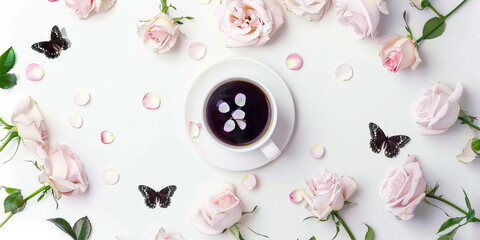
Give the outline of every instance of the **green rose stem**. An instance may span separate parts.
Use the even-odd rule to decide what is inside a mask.
[[[465,215],[467,215],[467,212],[461,208],[451,202],[447,200],[442,197],[436,196],[437,195],[427,194],[426,197],[440,201],[452,207],[458,211]],[[476,218],[472,219],[475,221],[480,221],[480,219]]]
[[[49,185],[44,185],[46,186],[43,186],[33,193],[25,198],[24,201],[24,203],[22,207],[27,203],[27,201],[34,197],[38,194],[42,192],[43,191],[47,191],[51,188],[50,187]],[[17,213],[11,212],[9,216],[0,224],[0,228],[2,228],[11,217]]]
[[[13,125],[7,124],[1,117],[0,119],[0,123],[6,126],[7,128],[5,129],[10,129],[14,127]]]
[[[431,8],[440,18],[441,18],[445,17],[437,11],[429,1],[427,4],[427,7]]]
[[[11,140],[17,137],[19,138],[18,134],[19,133],[15,131],[13,132],[9,135],[7,140],[1,145],[3,146],[0,146],[0,152],[6,147]]]
[[[451,11],[445,16],[444,17],[440,17],[441,19],[442,20],[438,23],[437,23],[435,27],[431,29],[431,30],[415,41],[417,45],[427,36],[433,32],[440,26],[443,24],[448,17],[459,9],[467,0],[463,0],[460,4]],[[435,8],[431,7],[431,4],[429,4],[430,8],[434,9]],[[434,11],[438,14],[439,14],[435,9]]]
[[[339,220],[341,224],[344,228],[349,236],[351,240],[355,240],[355,238],[349,228],[345,222],[341,217],[337,211],[333,211],[332,214],[334,216]]]
[[[465,117],[461,116],[459,116],[458,119],[472,128],[478,131],[480,131],[480,127],[479,127],[475,125],[471,122],[466,119]]]

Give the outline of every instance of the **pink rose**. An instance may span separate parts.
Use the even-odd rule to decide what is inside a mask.
[[[107,10],[111,8],[115,2],[115,0],[65,0],[65,2],[67,6],[77,18],[82,19],[82,20],[87,18],[94,13],[102,12]]]
[[[221,0],[219,5],[216,11],[216,15],[218,19],[220,31],[224,33],[225,40],[227,47],[257,46],[256,47],[264,45],[272,36],[275,32],[283,23],[283,14],[281,8],[271,0]]]
[[[218,234],[229,228],[235,224],[241,219],[243,210],[243,204],[239,198],[235,194],[234,186],[230,183],[226,182],[218,191],[211,195],[209,197],[205,202],[198,210],[192,220],[193,225],[201,232],[207,234]]]
[[[137,34],[143,41],[146,46],[154,50],[158,54],[169,51],[175,44],[179,32],[178,27],[170,16],[162,12],[156,16],[152,19],[146,22],[138,28]]]
[[[379,55],[382,61],[384,67],[388,70],[392,72],[396,72],[405,68],[410,67],[413,71],[420,64],[421,60],[418,53],[415,42],[408,38],[395,34],[390,36],[379,41]]]
[[[323,169],[315,178],[306,180],[305,182],[304,197],[307,203],[306,208],[319,219],[325,219],[333,211],[337,211],[341,209],[346,201],[353,195],[357,188],[357,184],[353,178],[346,176],[338,177],[337,174],[328,172],[327,170]]]
[[[54,196],[58,199],[63,195],[70,196],[85,192],[87,189],[89,184],[87,175],[83,164],[73,152],[65,145],[53,144],[55,145],[46,146],[46,150],[47,156],[44,162],[43,173],[39,176],[39,180],[41,183],[50,185],[54,192]]]
[[[286,7],[287,11],[291,12],[297,15],[302,16],[307,20],[312,21],[319,20],[323,15],[330,7],[331,3],[331,0],[283,0]]]
[[[182,236],[181,234],[174,232],[166,232],[166,230],[162,227],[159,231],[155,238],[155,240],[185,240]]]
[[[385,203],[388,210],[399,219],[403,221],[408,221],[414,216],[414,212],[417,206],[422,202],[425,197],[426,183],[421,169],[415,155],[409,155],[406,162],[403,166],[395,166],[390,169],[380,189],[380,194]]]
[[[48,138],[47,127],[35,101],[30,98],[29,99],[23,100],[18,103],[14,109],[12,115],[11,120],[17,129],[19,135],[24,145],[29,149],[34,152],[41,157],[44,157],[45,155],[43,148],[47,142]]]
[[[335,5],[335,10],[337,14],[337,20],[347,31],[352,33],[357,39],[361,39],[368,36],[375,37],[377,30],[378,25],[380,21],[381,13],[388,14],[389,12],[386,1],[384,0],[333,0]]]
[[[438,134],[447,131],[456,121],[460,112],[460,98],[463,92],[463,83],[458,83],[454,91],[453,91],[445,84],[438,82],[433,85],[422,93],[422,97],[414,106],[414,116],[419,128],[419,133],[424,134]]]

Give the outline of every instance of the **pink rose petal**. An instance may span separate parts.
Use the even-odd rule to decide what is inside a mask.
[[[89,92],[85,91],[81,90],[83,91],[78,92],[75,96],[74,100],[75,104],[79,106],[83,106],[89,103],[90,99],[90,95]]]
[[[161,103],[160,97],[156,94],[152,92],[146,93],[143,99],[143,106],[147,109],[154,110],[159,108]]]
[[[237,119],[235,120],[238,126],[241,130],[244,130],[245,129],[247,125],[245,120],[241,119]]]
[[[103,182],[107,185],[115,185],[119,180],[119,174],[117,170],[113,169],[109,168],[111,169],[107,169],[103,172],[102,177]]]
[[[311,148],[310,150],[310,154],[312,158],[319,159],[324,155],[325,150],[323,146],[318,144],[314,144]]]
[[[73,127],[78,129],[82,127],[83,125],[83,117],[82,119],[81,115],[77,114],[74,114],[70,117],[69,122],[72,127]]]
[[[289,194],[290,200],[293,203],[301,203],[299,202],[303,201],[303,194],[305,193],[303,189],[297,189],[293,191]]]
[[[35,63],[31,63],[33,64],[29,64],[26,69],[26,76],[28,80],[34,81],[38,81],[42,79],[44,75],[44,69],[39,65]]]
[[[289,55],[288,55],[286,59],[285,63],[287,67],[288,68],[292,70],[296,70],[300,69],[303,63],[303,60],[300,55],[296,54],[297,53],[293,53]]]
[[[236,102],[237,106],[242,107],[245,105],[246,101],[246,96],[242,93],[238,93],[235,97],[235,104]]]
[[[244,188],[248,190],[253,190],[251,189],[255,188],[257,182],[256,178],[257,177],[253,174],[248,173],[242,178],[241,183]]]
[[[55,2],[59,0],[57,0],[47,0],[50,2]]]
[[[223,102],[219,104],[218,107],[219,111],[222,113],[226,113],[230,111],[230,107],[229,106],[226,102]]]
[[[350,65],[346,64],[340,64],[335,70],[335,75],[337,79],[341,81],[345,81],[350,80],[353,76],[353,70]]]
[[[242,110],[236,110],[232,113],[232,117],[235,119],[244,119],[245,117],[245,112]]]
[[[101,139],[102,143],[107,144],[111,144],[114,140],[114,136],[112,132],[108,130],[106,130],[101,133]]]
[[[196,138],[200,135],[200,131],[202,127],[202,126],[199,122],[198,124],[194,122],[190,121],[189,124],[189,130],[188,128],[189,136],[192,138]]]
[[[188,53],[191,58],[195,60],[199,60],[203,58],[205,56],[206,52],[206,46],[202,43],[196,42],[194,42],[190,44],[189,48]]]
[[[224,126],[224,131],[226,132],[230,132],[234,130],[235,128],[235,122],[231,119],[230,119],[227,121],[226,122]]]

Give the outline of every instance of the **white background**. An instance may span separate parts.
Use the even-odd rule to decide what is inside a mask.
[[[379,195],[379,186],[389,167],[403,164],[408,154],[417,154],[429,186],[440,180],[439,193],[463,207],[462,186],[468,192],[474,208],[480,213],[480,160],[467,166],[455,160],[469,137],[469,127],[457,124],[445,134],[430,136],[418,135],[411,113],[412,104],[420,97],[421,91],[439,80],[453,87],[461,80],[466,87],[460,105],[472,115],[480,116],[480,40],[480,1],[470,1],[448,20],[444,37],[422,42],[420,52],[423,61],[416,71],[406,70],[396,74],[389,73],[382,67],[377,51],[377,39],[355,40],[338,25],[332,8],[319,22],[308,22],[289,13],[285,15],[285,24],[268,44],[260,48],[226,49],[214,15],[218,0],[204,7],[193,0],[170,0],[179,10],[169,12],[174,16],[188,15],[196,17],[179,28],[185,34],[171,52],[158,56],[146,48],[135,33],[140,21],[151,18],[158,12],[159,0],[130,1],[119,0],[110,11],[95,15],[85,21],[74,18],[62,1],[51,3],[45,0],[0,1],[0,51],[13,46],[17,54],[17,62],[13,71],[19,78],[18,85],[11,90],[0,92],[0,116],[8,121],[16,101],[32,96],[38,103],[45,118],[51,138],[69,146],[85,162],[91,186],[85,194],[62,198],[58,211],[52,198],[30,202],[24,212],[14,216],[0,232],[0,239],[68,239],[66,235],[44,219],[62,217],[72,222],[87,214],[93,225],[92,239],[112,239],[116,236],[142,236],[155,233],[161,225],[168,230],[181,232],[186,239],[233,239],[232,235],[205,236],[196,231],[189,222],[200,187],[225,180],[234,183],[247,208],[259,205],[258,212],[243,220],[246,224],[276,240],[306,239],[314,235],[319,239],[330,239],[334,233],[334,224],[301,220],[310,215],[302,206],[290,203],[288,195],[292,189],[301,187],[304,179],[312,177],[323,168],[356,178],[359,188],[352,199],[357,205],[345,207],[340,212],[358,239],[362,239],[366,230],[363,221],[375,229],[376,239],[435,239],[437,230],[446,217],[441,211],[425,204],[420,205],[411,221],[402,223],[388,213]],[[244,173],[223,171],[206,163],[193,152],[184,133],[182,99],[188,89],[186,83],[211,64],[228,56],[246,56],[265,62],[283,77],[293,94],[297,111],[297,125],[290,144],[278,160],[256,171],[259,184],[254,191],[245,191],[239,184]],[[23,160],[36,158],[22,146],[14,160],[0,167],[0,185],[21,188],[26,196],[41,186],[36,179],[39,172]],[[406,9],[409,13],[411,26],[416,37],[420,36],[423,23],[435,14],[428,10],[421,12],[410,6],[407,0],[389,1],[390,15],[381,17],[378,38],[394,33],[406,35],[401,14]],[[370,121],[376,122],[389,134],[407,134],[413,139],[394,160],[373,154],[368,146]],[[53,24],[63,28],[72,44],[58,59],[50,60],[29,48],[34,42],[48,39]],[[140,183],[159,188],[168,184],[176,184],[178,189],[169,208],[152,210],[145,207],[137,187]],[[207,56],[199,61],[190,60],[187,53],[188,45],[194,41],[204,42],[208,48]],[[346,62],[354,68],[354,78],[347,82],[338,82],[333,75],[334,66]],[[24,68],[33,61],[45,67],[45,78],[38,82],[27,81]],[[150,91],[158,93],[162,100],[162,107],[155,111],[146,110],[141,104],[143,95]],[[116,186],[105,186],[101,179],[102,170],[110,167],[118,169],[122,179]],[[293,51],[298,53],[305,59],[301,71],[290,71],[284,65],[284,58]],[[480,224],[470,224],[460,230],[456,239],[480,239]],[[88,90],[92,95],[92,101],[85,107],[74,106],[73,97],[78,90]],[[320,160],[311,159],[308,148],[315,143],[324,144],[327,156]],[[84,126],[77,131],[68,124],[69,115],[80,113],[84,119]],[[116,137],[114,144],[105,145],[100,142],[100,132],[106,129],[112,130]],[[435,1],[436,8],[445,14],[461,1]],[[13,144],[0,155],[2,161],[9,158],[15,148]],[[245,229],[241,229],[246,239],[260,239]],[[349,238],[342,229],[338,239]],[[453,216],[458,213],[445,207]],[[2,191],[0,200],[6,196]]]

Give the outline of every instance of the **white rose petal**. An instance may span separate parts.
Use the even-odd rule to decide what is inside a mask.
[[[154,110],[159,108],[161,103],[160,97],[156,94],[152,92],[150,92],[146,94],[145,95],[142,102],[144,107],[147,109]]]
[[[203,58],[206,54],[206,47],[203,43],[195,42],[191,44],[190,44],[189,48],[188,53],[191,58],[195,60],[199,60]]]
[[[83,91],[78,92],[75,96],[74,100],[75,104],[79,106],[83,106],[89,103],[91,97],[90,96],[89,92],[85,91],[81,90]]]
[[[335,75],[337,79],[337,80],[344,81],[350,80],[353,76],[353,70],[350,65],[346,64],[341,64],[337,66],[335,70]]]
[[[111,144],[114,140],[114,136],[112,132],[108,130],[106,130],[101,133],[101,139],[102,143],[107,144]]]
[[[26,69],[26,76],[28,80],[33,81],[38,81],[42,79],[44,75],[44,70],[40,65],[33,63],[31,64],[29,64]]]
[[[248,190],[251,190],[256,187],[257,182],[256,177],[254,174],[249,174],[251,173],[247,174],[242,178],[242,179],[241,183],[244,188]]]
[[[69,122],[72,127],[73,127],[78,129],[82,127],[83,125],[83,119],[81,115],[77,114],[74,114],[70,117]]]
[[[108,185],[115,185],[119,180],[119,174],[117,170],[113,169],[109,168],[111,169],[107,169],[103,172],[102,177],[103,182]]]
[[[325,150],[323,146],[318,144],[314,144],[311,148],[310,150],[310,154],[312,158],[319,159],[324,155]]]

